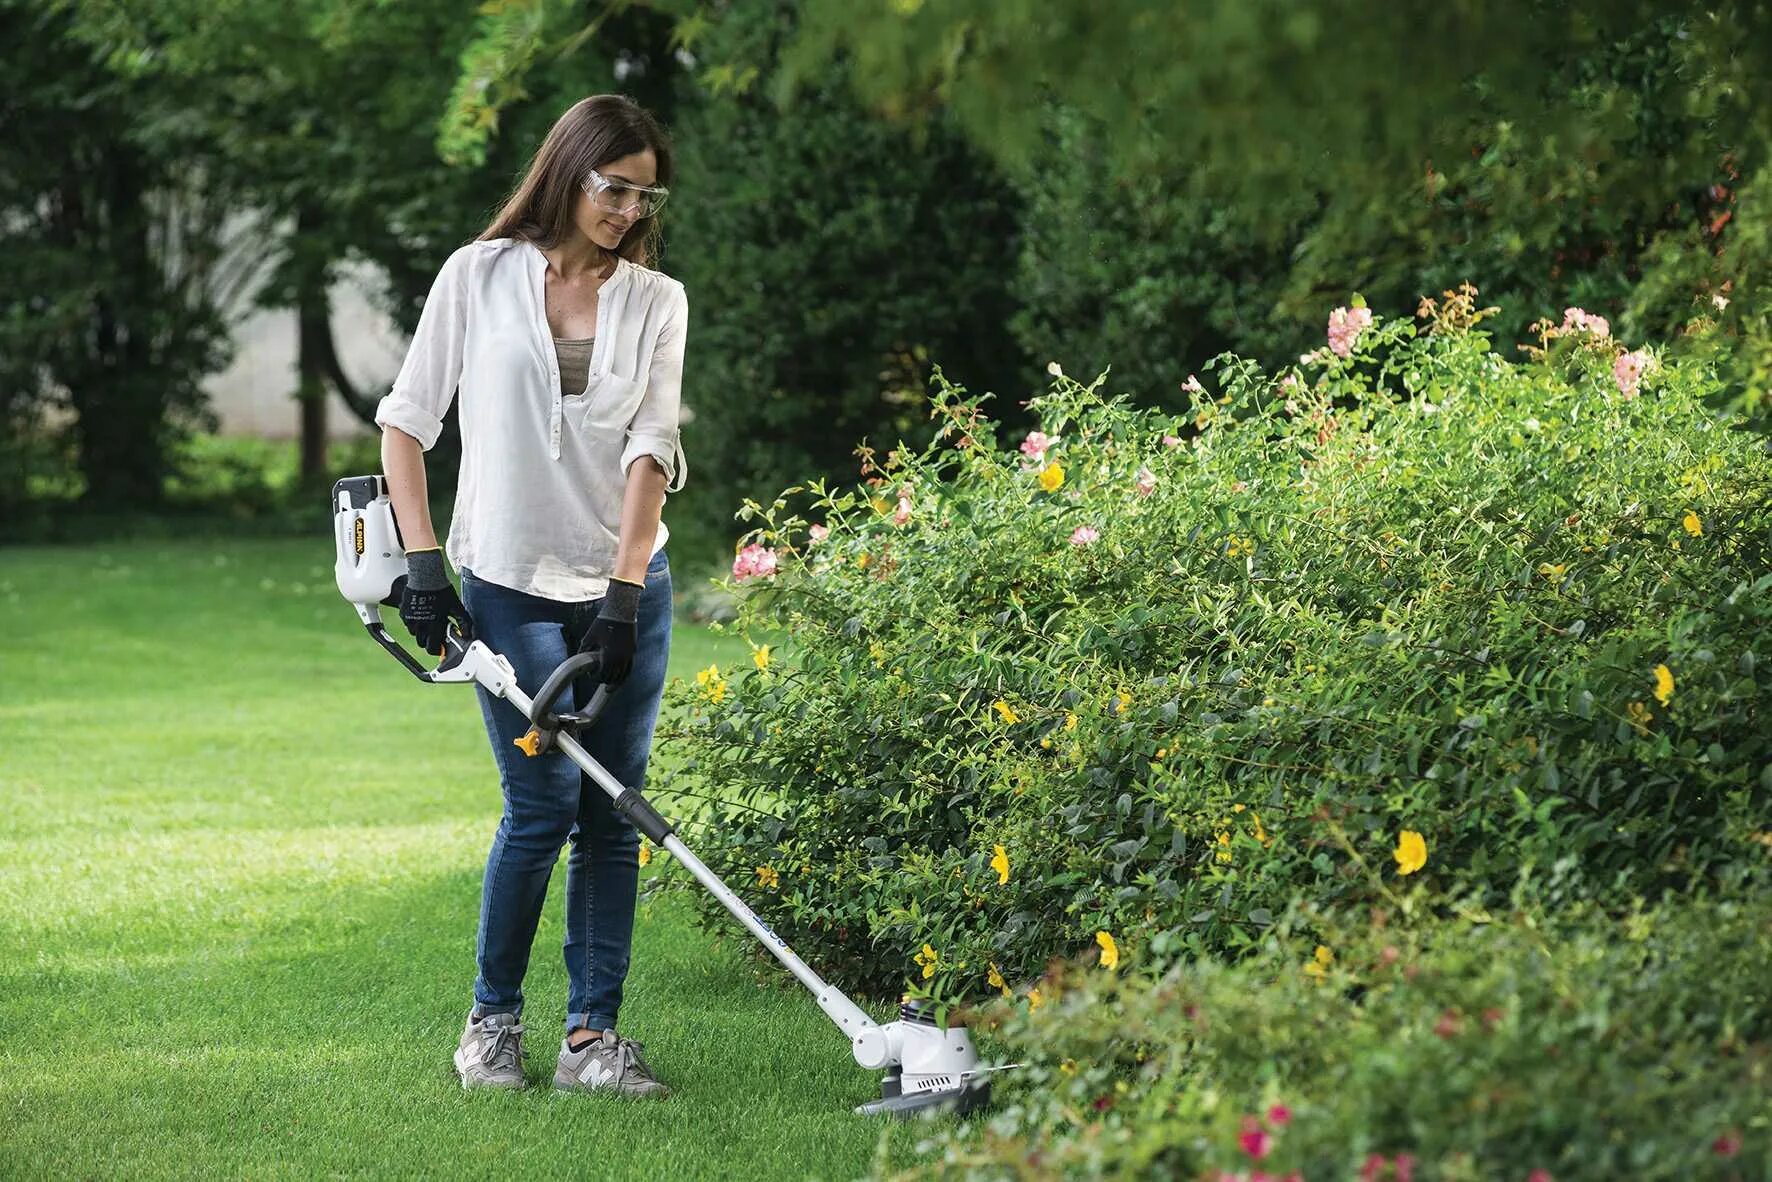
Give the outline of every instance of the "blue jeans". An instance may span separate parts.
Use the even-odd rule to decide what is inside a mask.
[[[476,949],[475,1014],[523,1011],[522,985],[550,878],[562,845],[570,841],[567,869],[564,959],[570,982],[566,1028],[615,1029],[629,962],[637,893],[639,834],[601,787],[557,748],[531,758],[513,744],[530,726],[515,706],[476,687],[502,785],[504,808],[487,861]],[[580,736],[585,751],[624,785],[641,790],[662,696],[671,635],[672,583],[666,551],[662,549],[652,556],[637,613],[638,646],[628,677],[613,692],[598,722]],[[533,695],[558,665],[577,650],[603,599],[565,604],[487,582],[461,571],[463,598],[479,638],[510,661],[522,690]],[[554,712],[586,707],[597,683],[586,675],[559,696]]]

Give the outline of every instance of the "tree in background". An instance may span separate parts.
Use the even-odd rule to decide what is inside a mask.
[[[1749,0],[1700,3],[1504,1],[1475,5],[1403,5],[1365,0],[1256,0],[1243,4],[1152,5],[1141,0],[955,0],[858,6],[839,0],[805,0],[799,34],[771,82],[777,102],[821,85],[830,63],[841,60],[862,99],[887,116],[922,121],[937,109],[1018,176],[1039,160],[1050,102],[1085,113],[1102,133],[1100,152],[1107,175],[1190,181],[1220,205],[1263,210],[1278,194],[1318,193],[1323,201],[1293,282],[1339,294],[1370,279],[1397,282],[1398,260],[1415,253],[1426,291],[1452,277],[1487,281],[1491,268],[1518,276],[1522,290],[1582,290],[1586,271],[1622,302],[1621,326],[1633,335],[1675,329],[1697,348],[1725,353],[1735,379],[1733,401],[1766,415],[1772,370],[1772,296],[1765,284],[1772,248],[1772,8]],[[1430,223],[1447,220],[1468,222],[1470,237],[1424,267],[1422,253],[1446,244]]]
[[[949,130],[936,125],[920,140],[869,116],[852,101],[839,74],[785,111],[776,111],[758,93],[783,40],[792,34],[793,4],[747,4],[694,34],[685,49],[700,59],[750,62],[751,73],[717,74],[688,89],[677,134],[683,197],[672,227],[672,269],[690,289],[694,319],[684,397],[694,410],[694,452],[702,483],[729,506],[814,475],[853,480],[857,442],[867,435],[884,449],[901,437],[919,447],[930,431],[926,391],[932,363],[972,389],[1019,389],[1030,377],[1007,329],[1017,210],[1015,195],[1000,174]]]
[[[159,502],[172,442],[180,430],[202,422],[201,378],[226,362],[227,336],[218,311],[238,276],[217,249],[218,229],[232,202],[225,182],[202,169],[206,133],[177,119],[179,95],[124,79],[68,35],[66,14],[6,0],[0,6],[0,105],[6,111],[5,166],[0,168],[0,253],[7,261],[7,282],[0,298],[0,404],[8,428],[0,440],[0,508],[16,513],[33,489],[32,473],[54,480],[71,461],[85,502],[101,509],[139,508]]]

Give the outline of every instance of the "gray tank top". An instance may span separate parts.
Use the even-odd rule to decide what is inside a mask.
[[[588,368],[595,337],[572,339],[554,337],[563,396],[578,395],[584,393],[588,380]]]

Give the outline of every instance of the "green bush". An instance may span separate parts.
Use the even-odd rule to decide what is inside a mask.
[[[924,1177],[1041,1179],[1091,1177],[1451,1182],[1486,1178],[1533,1182],[1761,1179],[1772,1175],[1772,1003],[1765,966],[1772,960],[1772,899],[1762,887],[1733,901],[1678,902],[1610,918],[1577,908],[1553,923],[1525,910],[1493,918],[1471,910],[1452,922],[1417,923],[1407,910],[1357,922],[1300,913],[1282,918],[1255,955],[1234,966],[1211,960],[1177,963],[1159,978],[1071,967],[1044,984],[1052,1002],[1033,1011],[995,1002],[987,1019],[1023,1066],[997,1083],[997,1111],[977,1124],[940,1132],[913,1174]]]
[[[1763,444],[1705,411],[1714,378],[1696,366],[1643,360],[1596,331],[1546,326],[1541,354],[1515,364],[1493,353],[1468,289],[1421,311],[1422,325],[1346,310],[1347,356],[1323,346],[1279,376],[1223,355],[1195,420],[1167,418],[1061,377],[1035,402],[1046,434],[1006,454],[979,405],[942,380],[936,443],[871,466],[864,490],[795,489],[744,514],[761,520],[729,583],[745,593],[736,625],[789,633],[792,645],[729,681],[718,669],[673,685],[685,769],[727,801],[697,851],[723,875],[754,887],[775,929],[849,988],[875,988],[909,970],[913,988],[945,1003],[1028,980],[1051,957],[1111,943],[1118,955],[1245,952],[1295,897],[1327,905],[1374,900],[1404,872],[1435,887],[1495,894],[1526,870],[1566,863],[1553,901],[1688,889],[1727,874],[1772,803],[1765,697],[1772,473]]]

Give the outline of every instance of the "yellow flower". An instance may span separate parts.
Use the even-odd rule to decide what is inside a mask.
[[[998,842],[994,847],[994,853],[990,863],[991,868],[995,870],[999,877],[999,885],[1007,884],[1010,874],[1009,863],[1004,845]]]
[[[779,873],[772,866],[758,866],[755,871],[759,881],[759,885],[771,889],[776,889],[779,885]]]
[[[1055,491],[1062,486],[1065,478],[1064,470],[1058,462],[1054,461],[1046,466],[1039,474],[1039,484],[1046,491],[1050,492]]]
[[[757,669],[766,670],[770,662],[770,645],[762,645],[753,650],[753,659]]]
[[[1255,546],[1252,538],[1233,535],[1229,539],[1226,551],[1227,556],[1233,558],[1254,553]]]
[[[1063,729],[1066,731],[1072,730],[1076,727],[1078,719],[1076,713],[1067,711],[1066,718]]]
[[[915,961],[923,967],[922,978],[927,979],[933,977],[938,961],[938,955],[931,945],[925,943],[920,953],[915,957]]]
[[[638,855],[638,866],[643,867],[648,865],[652,857],[652,848],[649,841],[643,840],[639,848]]]
[[[1655,685],[1654,696],[1664,707],[1668,705],[1674,690],[1674,679],[1668,667],[1664,664],[1659,664],[1654,668]]]
[[[696,678],[697,682],[704,690],[709,700],[716,704],[722,701],[726,692],[726,683],[720,676],[716,663],[697,673]]]
[[[1043,737],[1040,741],[1040,746],[1043,748],[1050,748],[1052,744],[1050,737]]]
[[[1106,931],[1097,931],[1095,939],[1101,950],[1100,963],[1103,968],[1111,971],[1117,968],[1119,961],[1119,955],[1116,942],[1110,933]]]
[[[857,559],[858,568],[864,569],[871,563],[871,556],[866,552],[862,552]]]
[[[1132,697],[1125,689],[1121,689],[1116,693],[1116,698],[1118,702],[1118,712],[1122,713],[1129,708],[1132,703]]]
[[[1630,724],[1639,734],[1647,734],[1647,723],[1653,719],[1653,713],[1640,701],[1631,701],[1627,707],[1627,717]]]
[[[1237,803],[1232,806],[1232,812],[1239,813],[1245,810],[1246,806],[1241,803]]]
[[[1427,859],[1427,851],[1424,839],[1420,833],[1412,830],[1405,830],[1400,833],[1397,846],[1393,853],[1397,863],[1397,867],[1399,875],[1406,875],[1416,872],[1424,866]]]
[[[999,989],[1003,996],[1008,996],[1012,993],[998,967],[993,962],[989,966],[987,977],[987,983],[994,988]]]
[[[1215,853],[1215,860],[1221,864],[1229,864],[1233,858],[1232,851],[1228,848],[1230,844],[1230,837],[1228,832],[1221,831],[1217,834],[1216,841],[1219,848]]]
[[[1039,986],[1034,986],[1029,992],[1028,997],[1030,1012],[1037,1010],[1043,1003],[1044,999]]]
[[[1260,844],[1264,845],[1268,843],[1269,838],[1267,833],[1262,825],[1258,814],[1252,814],[1254,825],[1254,837]]]
[[[1556,578],[1562,576],[1566,570],[1566,564],[1561,563],[1555,564],[1545,562],[1539,564],[1537,569],[1540,574],[1550,578]]]
[[[1077,1070],[1077,1065],[1074,1059],[1066,1058],[1059,1064],[1061,1072],[1067,1075],[1074,1075]]]
[[[1013,709],[1006,701],[1000,699],[993,702],[993,708],[997,710],[1005,723],[1014,723],[1020,721]]]
[[[1304,964],[1304,972],[1314,978],[1323,978],[1326,974],[1327,970],[1333,959],[1333,952],[1326,946],[1319,944],[1315,949],[1312,960]]]
[[[883,665],[885,660],[885,651],[883,645],[877,640],[872,640],[869,644],[869,655],[877,665]]]
[[[880,497],[876,497],[869,500],[872,506],[879,514],[885,514],[891,510],[891,506],[886,499]]]
[[[1682,525],[1691,536],[1701,536],[1703,531],[1701,520],[1694,511],[1689,510],[1682,520]]]

